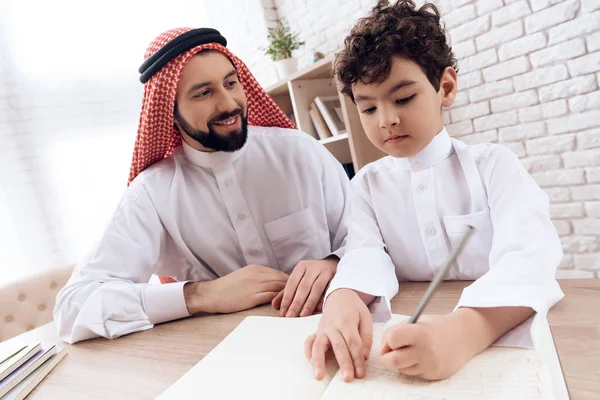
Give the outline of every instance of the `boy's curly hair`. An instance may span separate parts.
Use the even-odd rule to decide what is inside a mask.
[[[389,77],[391,68],[391,58],[396,55],[405,57],[419,64],[435,89],[439,90],[441,74],[448,65],[458,71],[456,60],[447,42],[444,29],[440,23],[440,13],[434,4],[426,4],[417,10],[413,0],[399,0],[392,6],[388,0],[379,0],[368,16],[359,20],[344,41],[344,49],[336,56],[334,72],[342,87],[342,92],[354,99],[351,88],[354,83],[360,81],[366,84],[383,81]]]

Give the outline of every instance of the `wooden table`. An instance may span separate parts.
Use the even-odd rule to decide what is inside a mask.
[[[150,330],[137,333],[111,341],[104,339],[95,339],[68,346],[68,355],[28,398],[33,399],[152,399],[178,379],[209,352],[248,315],[277,316],[276,312],[267,306],[235,314],[195,317],[159,325]],[[600,399],[600,279],[560,280],[561,287],[567,296],[550,311],[548,317],[569,391],[572,399]],[[427,313],[445,313],[452,310],[467,282],[445,282],[427,308]],[[392,301],[393,313],[410,315],[426,288],[427,283],[403,283],[400,287],[400,294]],[[53,344],[58,340],[55,325],[51,323],[0,344],[0,350],[38,341]]]

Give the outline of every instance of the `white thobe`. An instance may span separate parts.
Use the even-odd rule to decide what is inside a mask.
[[[151,328],[154,324],[189,316],[182,291],[185,282],[214,280],[249,264],[258,264],[276,268],[289,274],[300,260],[322,259],[332,254],[342,257],[346,237],[345,214],[348,209],[350,183],[342,167],[326,149],[310,136],[298,131],[278,128],[249,127],[248,142],[238,152],[200,152],[183,143],[171,156],[143,171],[127,189],[97,246],[79,263],[67,285],[58,293],[54,316],[61,339],[70,343],[98,336],[113,338],[126,334]],[[173,277],[179,283],[158,285],[147,283],[153,274]]]
[[[562,256],[561,242],[549,216],[548,198],[510,150],[495,144],[481,144],[470,146],[450,137],[444,128],[420,153],[408,158],[385,157],[361,169],[351,183],[353,191],[348,223],[348,237],[345,252],[326,295],[339,288],[351,288],[377,297],[370,307],[374,320],[383,322],[390,318],[390,299],[396,295],[401,281],[429,281],[445,263],[451,251],[461,239],[468,224],[476,229],[446,278],[451,280],[476,280],[463,291],[457,307],[526,306],[536,311],[535,315],[500,339],[496,344],[524,347],[531,347],[535,338],[531,333],[532,322],[545,318],[547,311],[564,296],[554,276]]]

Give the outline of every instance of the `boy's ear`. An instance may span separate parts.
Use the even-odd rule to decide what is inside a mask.
[[[451,67],[446,67],[443,72],[440,81],[440,91],[442,98],[442,106],[446,108],[450,107],[453,103],[455,99],[457,91],[457,75],[455,70]]]

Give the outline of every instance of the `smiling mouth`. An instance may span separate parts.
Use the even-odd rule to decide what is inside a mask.
[[[217,122],[214,122],[215,125],[224,126],[231,126],[235,124],[237,120],[238,116],[234,116],[225,120]]]

